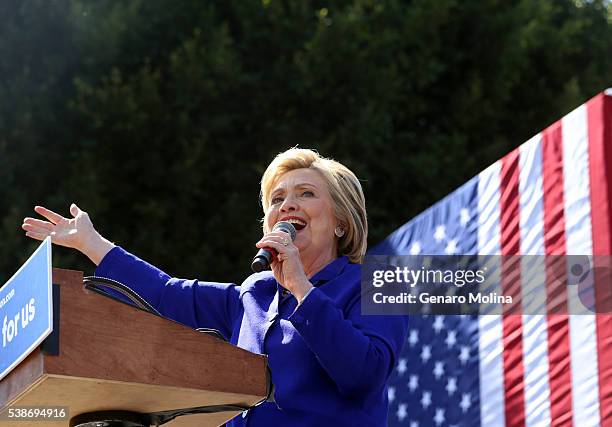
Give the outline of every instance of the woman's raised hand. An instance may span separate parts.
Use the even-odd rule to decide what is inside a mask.
[[[52,243],[78,250],[87,256],[97,265],[108,251],[115,245],[105,239],[96,231],[88,214],[80,209],[73,203],[70,208],[71,218],[66,218],[53,211],[41,206],[37,206],[33,209],[47,221],[34,218],[26,217],[21,227],[26,231],[26,236],[30,237],[37,240],[43,240],[50,235]]]
[[[300,303],[312,286],[304,270],[300,257],[299,249],[294,245],[289,235],[283,231],[277,230],[265,234],[263,238],[255,246],[259,248],[271,248],[275,250],[277,254],[273,259],[271,266],[272,271],[278,283],[291,292]]]
[[[84,247],[92,234],[95,234],[95,230],[91,221],[87,213],[82,211],[73,203],[70,208],[70,212],[74,218],[68,219],[42,206],[37,206],[33,209],[39,214],[46,219],[46,221],[29,217],[25,218],[22,227],[26,232],[26,236],[30,237],[37,240],[43,240],[50,235],[52,243],[63,246],[79,250]]]

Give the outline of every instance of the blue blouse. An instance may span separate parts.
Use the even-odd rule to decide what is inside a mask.
[[[163,272],[119,247],[115,247],[105,257],[96,270],[96,275],[117,280],[131,287],[165,316],[193,328],[202,327],[217,329],[233,344],[250,351],[267,355],[274,385],[276,403],[266,402],[229,421],[228,426],[386,426],[388,406],[386,383],[402,347],[407,329],[407,316],[361,316],[360,293],[361,265],[349,263],[346,257],[337,258],[310,279],[314,288],[298,307],[295,298],[283,290],[270,271],[250,275],[241,285],[172,278]]]

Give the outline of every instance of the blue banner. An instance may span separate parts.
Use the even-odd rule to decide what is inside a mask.
[[[53,323],[52,314],[51,241],[48,237],[24,264],[0,290],[0,380],[4,377],[41,343],[51,333]]]

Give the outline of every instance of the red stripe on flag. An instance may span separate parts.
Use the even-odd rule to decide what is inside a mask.
[[[549,371],[551,426],[572,426],[571,376],[569,330],[567,311],[567,275],[565,257],[552,255],[566,255],[563,181],[563,159],[562,122],[559,121],[545,130],[542,135],[542,165],[544,224],[544,240],[546,259],[546,270]]]
[[[502,159],[500,182],[500,200],[501,252],[504,257],[502,262],[501,281],[503,295],[513,295],[513,306],[519,314],[521,309],[520,290],[520,269],[516,264],[520,248],[519,195],[519,151],[515,150]],[[520,315],[503,315],[503,347],[505,418],[507,427],[521,427],[525,425],[524,369],[523,358],[522,319]]]
[[[590,185],[593,256],[604,255],[608,257],[612,254],[612,209],[610,205],[612,198],[612,97],[600,94],[587,103],[588,119]],[[612,316],[608,314],[597,314],[597,343],[599,378],[600,410],[601,426],[612,426]],[[609,313],[609,303],[612,291],[609,281],[604,281],[595,268],[595,291],[596,311]],[[604,262],[608,267],[610,262]]]

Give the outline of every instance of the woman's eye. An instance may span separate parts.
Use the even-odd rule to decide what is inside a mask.
[[[277,204],[282,202],[284,200],[280,197],[274,197],[271,201],[272,204]]]
[[[309,197],[313,197],[314,195],[315,194],[311,191],[307,190],[302,193],[302,196]]]

